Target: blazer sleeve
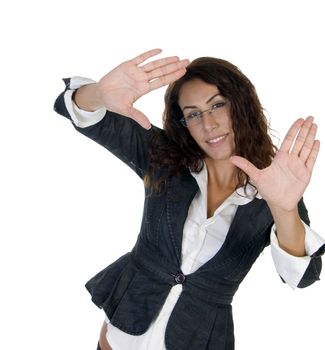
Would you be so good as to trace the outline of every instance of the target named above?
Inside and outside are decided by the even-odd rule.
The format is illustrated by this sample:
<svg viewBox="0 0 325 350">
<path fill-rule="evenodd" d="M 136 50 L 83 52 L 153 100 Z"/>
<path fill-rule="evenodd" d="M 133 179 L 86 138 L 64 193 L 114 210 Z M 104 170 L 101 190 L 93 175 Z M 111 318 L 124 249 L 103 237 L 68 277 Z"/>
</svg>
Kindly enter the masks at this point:
<svg viewBox="0 0 325 350">
<path fill-rule="evenodd" d="M 320 275 L 322 268 L 322 260 L 321 256 L 325 253 L 325 244 L 322 244 L 310 257 L 310 261 L 308 266 L 304 274 L 297 287 L 300 288 L 304 288 L 314 283 L 315 281 L 320 280 Z M 298 206 L 299 214 L 302 220 L 310 227 L 310 221 L 308 215 L 308 211 L 302 199 Z"/>
<path fill-rule="evenodd" d="M 110 111 L 106 111 L 105 116 L 98 122 L 93 125 L 85 127 L 79 127 L 74 123 L 65 103 L 64 95 L 69 90 L 71 90 L 70 85 L 71 78 L 63 79 L 65 85 L 65 89 L 57 98 L 54 104 L 54 110 L 61 115 L 69 119 L 77 131 L 93 140 L 108 150 L 126 164 L 133 170 L 143 179 L 148 167 L 148 159 L 150 144 L 153 135 L 158 133 L 162 134 L 163 130 L 153 126 L 148 130 L 142 127 L 132 119 Z"/>
<path fill-rule="evenodd" d="M 297 260 L 301 259 L 309 261 L 300 280 L 296 285 L 299 288 L 304 288 L 312 284 L 316 281 L 320 279 L 320 277 L 322 266 L 322 260 L 321 256 L 325 251 L 325 241 L 318 235 L 311 230 L 309 230 L 307 240 L 305 238 L 306 251 L 308 255 L 300 258 L 294 257 L 296 261 Z M 309 227 L 310 226 L 310 222 L 307 209 L 302 198 L 298 205 L 298 209 L 301 220 Z M 280 275 L 283 282 L 286 283 L 283 277 Z"/>
</svg>

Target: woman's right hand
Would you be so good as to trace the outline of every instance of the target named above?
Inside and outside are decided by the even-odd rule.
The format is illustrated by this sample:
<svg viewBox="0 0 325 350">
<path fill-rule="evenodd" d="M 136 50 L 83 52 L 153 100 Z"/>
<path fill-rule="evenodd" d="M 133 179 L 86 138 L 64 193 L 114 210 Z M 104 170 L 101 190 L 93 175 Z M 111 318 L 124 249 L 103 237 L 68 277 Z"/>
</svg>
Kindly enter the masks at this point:
<svg viewBox="0 0 325 350">
<path fill-rule="evenodd" d="M 165 85 L 169 84 L 178 79 L 187 72 L 185 68 L 189 63 L 188 59 L 182 60 L 175 56 L 155 60 L 142 65 L 149 58 L 161 53 L 162 49 L 155 49 L 146 52 L 132 59 L 122 63 L 103 77 L 96 85 L 97 95 L 101 104 L 109 110 L 129 117 L 133 119 L 143 127 L 149 129 L 151 126 L 149 119 L 140 111 L 133 107 L 133 104 L 142 96 L 153 90 L 157 89 Z"/>
</svg>

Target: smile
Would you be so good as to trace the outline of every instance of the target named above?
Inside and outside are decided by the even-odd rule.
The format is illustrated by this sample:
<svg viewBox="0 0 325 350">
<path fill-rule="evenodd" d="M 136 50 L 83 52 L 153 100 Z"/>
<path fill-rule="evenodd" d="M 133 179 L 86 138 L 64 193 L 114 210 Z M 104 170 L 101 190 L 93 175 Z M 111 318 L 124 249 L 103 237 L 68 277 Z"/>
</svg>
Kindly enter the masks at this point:
<svg viewBox="0 0 325 350">
<path fill-rule="evenodd" d="M 210 139 L 206 141 L 207 143 L 211 144 L 215 144 L 221 141 L 226 138 L 228 134 L 226 134 L 224 135 Z"/>
</svg>

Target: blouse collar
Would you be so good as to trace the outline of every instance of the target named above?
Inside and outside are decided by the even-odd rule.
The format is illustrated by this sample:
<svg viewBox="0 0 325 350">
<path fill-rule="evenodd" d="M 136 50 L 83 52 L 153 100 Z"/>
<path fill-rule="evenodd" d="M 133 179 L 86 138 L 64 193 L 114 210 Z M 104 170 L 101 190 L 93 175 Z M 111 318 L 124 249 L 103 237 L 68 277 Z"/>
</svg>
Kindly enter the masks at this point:
<svg viewBox="0 0 325 350">
<path fill-rule="evenodd" d="M 240 205 L 245 205 L 251 201 L 255 198 L 262 199 L 261 195 L 257 192 L 256 194 L 256 189 L 252 185 L 248 183 L 246 187 L 246 193 L 244 187 L 245 186 L 240 187 L 233 192 L 225 201 L 230 202 L 233 204 Z M 207 169 L 205 161 L 203 167 L 199 173 L 191 172 L 191 174 L 195 179 L 204 198 L 207 198 L 207 190 L 208 176 Z"/>
</svg>

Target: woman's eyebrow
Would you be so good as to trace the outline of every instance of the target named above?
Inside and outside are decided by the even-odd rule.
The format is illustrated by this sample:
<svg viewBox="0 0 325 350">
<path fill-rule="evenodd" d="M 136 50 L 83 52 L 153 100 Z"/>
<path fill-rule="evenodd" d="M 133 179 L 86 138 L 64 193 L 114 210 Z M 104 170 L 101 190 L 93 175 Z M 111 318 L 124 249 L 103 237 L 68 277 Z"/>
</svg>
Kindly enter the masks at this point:
<svg viewBox="0 0 325 350">
<path fill-rule="evenodd" d="M 215 97 L 221 95 L 219 92 L 217 93 L 211 97 L 206 101 L 207 104 L 212 101 Z M 197 106 L 193 105 L 195 106 L 186 106 L 181 110 L 184 111 L 186 109 L 193 108 L 197 108 Z"/>
</svg>

